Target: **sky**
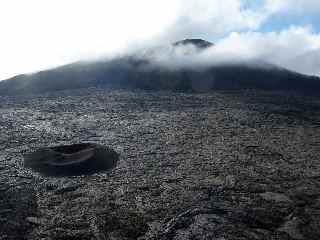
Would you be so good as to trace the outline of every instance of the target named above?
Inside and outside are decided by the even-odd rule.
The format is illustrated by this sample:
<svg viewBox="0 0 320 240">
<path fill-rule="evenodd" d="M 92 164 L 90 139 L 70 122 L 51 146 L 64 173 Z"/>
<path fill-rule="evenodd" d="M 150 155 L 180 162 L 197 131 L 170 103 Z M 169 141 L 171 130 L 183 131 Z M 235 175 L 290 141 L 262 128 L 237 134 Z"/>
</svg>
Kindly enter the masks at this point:
<svg viewBox="0 0 320 240">
<path fill-rule="evenodd" d="M 106 56 L 110 57 L 118 54 L 136 49 L 170 43 L 187 38 L 202 38 L 216 44 L 216 50 L 220 55 L 227 54 L 231 56 L 244 56 L 261 59 L 302 73 L 320 76 L 320 0 L 181 0 L 74 0 L 0 0 L 0 79 L 4 79 L 20 74 L 33 72 L 58 66 L 80 60 L 94 59 Z"/>
</svg>

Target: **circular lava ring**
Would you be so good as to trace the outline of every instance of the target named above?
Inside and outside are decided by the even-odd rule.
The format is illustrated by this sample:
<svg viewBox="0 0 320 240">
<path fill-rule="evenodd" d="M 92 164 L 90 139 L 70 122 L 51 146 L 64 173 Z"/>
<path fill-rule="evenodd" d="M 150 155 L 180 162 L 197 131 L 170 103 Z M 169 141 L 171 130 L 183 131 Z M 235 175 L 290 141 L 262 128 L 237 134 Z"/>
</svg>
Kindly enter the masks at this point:
<svg viewBox="0 0 320 240">
<path fill-rule="evenodd" d="M 98 144 L 90 143 L 78 143 L 80 144 L 65 145 L 52 147 L 42 148 L 34 152 L 24 155 L 24 167 L 30 168 L 47 176 L 66 176 L 87 175 L 111 169 L 115 167 L 120 156 L 112 149 Z"/>
</svg>

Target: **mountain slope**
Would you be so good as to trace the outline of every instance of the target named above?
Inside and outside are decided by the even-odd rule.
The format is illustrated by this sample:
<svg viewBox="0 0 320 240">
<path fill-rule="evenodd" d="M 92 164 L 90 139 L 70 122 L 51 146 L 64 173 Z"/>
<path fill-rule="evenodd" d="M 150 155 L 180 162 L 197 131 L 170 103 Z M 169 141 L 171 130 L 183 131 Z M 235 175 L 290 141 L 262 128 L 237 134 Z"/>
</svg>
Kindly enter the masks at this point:
<svg viewBox="0 0 320 240">
<path fill-rule="evenodd" d="M 296 69 L 300 72 L 308 74 L 320 75 L 320 49 L 316 49 L 307 52 L 292 59 L 291 58 L 289 62 L 287 65 L 289 68 Z M 303 62 L 303 64 L 300 63 Z"/>
<path fill-rule="evenodd" d="M 316 77 L 308 76 L 294 72 L 268 64 L 263 65 L 247 62 L 227 63 L 216 65 L 215 64 L 201 67 L 194 67 L 186 66 L 172 69 L 158 64 L 153 63 L 152 53 L 147 52 L 143 55 L 134 55 L 116 58 L 112 60 L 92 62 L 80 62 L 29 75 L 20 75 L 10 79 L 0 82 L 0 95 L 39 93 L 59 90 L 111 85 L 123 88 L 135 88 L 155 90 L 196 91 L 207 91 L 215 89 L 225 90 L 236 89 L 291 90 L 311 94 L 317 94 L 320 89 L 320 79 Z M 191 46 L 198 50 L 204 50 L 214 45 L 201 39 L 187 39 L 182 41 L 174 43 L 171 47 L 175 50 L 175 48 L 183 46 Z M 190 58 L 194 56 L 190 54 Z"/>
</svg>

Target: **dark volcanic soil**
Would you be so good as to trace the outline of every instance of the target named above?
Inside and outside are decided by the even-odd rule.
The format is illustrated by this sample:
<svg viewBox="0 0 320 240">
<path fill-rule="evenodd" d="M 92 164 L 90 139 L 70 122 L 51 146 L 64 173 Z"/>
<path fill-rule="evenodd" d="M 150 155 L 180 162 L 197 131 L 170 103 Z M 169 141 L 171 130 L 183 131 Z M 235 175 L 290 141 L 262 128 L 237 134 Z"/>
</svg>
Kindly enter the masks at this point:
<svg viewBox="0 0 320 240">
<path fill-rule="evenodd" d="M 189 94 L 89 89 L 23 97 L 0 97 L 1 108 L 0 128 L 0 239 L 198 239 L 236 240 L 241 239 L 320 239 L 320 100 L 292 95 L 252 91 L 232 92 L 216 92 L 208 94 Z M 45 177 L 24 168 L 22 155 L 39 148 L 80 142 L 97 143 L 111 147 L 121 155 L 118 164 L 112 171 L 87 176 L 67 177 Z"/>
</svg>

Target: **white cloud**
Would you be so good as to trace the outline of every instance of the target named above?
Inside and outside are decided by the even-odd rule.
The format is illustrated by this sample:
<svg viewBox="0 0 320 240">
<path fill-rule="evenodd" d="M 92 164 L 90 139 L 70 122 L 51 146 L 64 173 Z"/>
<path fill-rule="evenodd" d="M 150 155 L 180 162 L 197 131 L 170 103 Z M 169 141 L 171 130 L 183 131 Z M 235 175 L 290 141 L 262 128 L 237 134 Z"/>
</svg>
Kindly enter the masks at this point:
<svg viewBox="0 0 320 240">
<path fill-rule="evenodd" d="M 320 11 L 320 1 L 302 0 L 262 0 L 255 4 L 249 0 L 160 0 L 141 0 L 137 1 L 127 0 L 57 0 L 53 1 L 45 0 L 30 0 L 26 1 L 14 0 L 2 0 L 0 4 L 0 80 L 17 74 L 29 72 L 64 64 L 78 60 L 113 54 L 140 45 L 146 46 L 161 43 L 166 43 L 190 37 L 199 37 L 215 41 L 223 37 L 215 51 L 220 48 L 229 52 L 236 48 L 238 52 L 244 51 L 249 56 L 257 51 L 263 58 L 270 59 L 283 64 L 288 57 L 293 55 L 292 49 L 295 48 L 297 56 L 316 48 L 319 41 L 317 34 L 305 28 L 292 28 L 279 33 L 259 33 L 259 27 L 274 14 L 298 13 L 300 8 L 307 12 L 312 12 Z M 231 35 L 230 32 L 240 32 Z"/>
<path fill-rule="evenodd" d="M 301 72 L 307 74 L 320 76 L 320 48 L 314 50 L 312 50 L 305 53 L 289 60 L 287 63 L 287 67 L 296 71 Z"/>
<path fill-rule="evenodd" d="M 316 61 L 320 62 L 317 58 L 313 57 L 314 60 L 307 61 L 303 61 L 302 58 L 306 59 L 308 55 L 320 50 L 320 34 L 313 32 L 311 27 L 297 27 L 293 26 L 288 29 L 278 32 L 260 33 L 262 32 L 232 33 L 227 37 L 218 42 L 217 47 L 223 52 L 236 56 L 246 56 L 246 58 L 254 59 L 258 59 L 282 66 L 287 68 L 307 74 L 315 74 L 320 75 L 320 70 L 311 66 L 317 66 Z"/>
<path fill-rule="evenodd" d="M 267 16 L 262 8 L 251 9 L 249 8 L 243 8 L 245 2 L 241 0 L 201 0 L 203 1 L 195 0 L 187 0 L 189 1 L 176 0 L 179 7 L 176 21 L 166 29 L 162 33 L 159 37 L 159 40 L 164 41 L 172 41 L 193 37 L 213 38 L 215 39 L 222 36 L 231 31 L 242 30 L 257 29 L 266 18 Z"/>
<path fill-rule="evenodd" d="M 244 33 L 238 32 L 234 32 L 219 41 L 212 47 L 204 51 L 197 51 L 193 46 L 173 47 L 167 47 L 160 48 L 150 54 L 150 52 L 145 55 L 152 58 L 152 62 L 156 63 L 171 69 L 186 67 L 191 67 L 198 68 L 202 66 L 220 65 L 218 64 L 243 62 L 250 63 L 254 62 L 260 66 L 264 66 L 266 62 L 269 63 L 306 74 L 315 75 L 320 75 L 320 34 L 314 33 L 310 27 L 297 27 L 293 26 L 288 29 L 278 32 L 270 32 L 266 33 L 256 32 L 248 32 Z"/>
<path fill-rule="evenodd" d="M 1 37 L 0 44 L 0 80 L 15 74 L 38 70 L 44 68 L 63 64 L 84 58 L 94 57 L 119 51 L 134 42 L 143 40 L 157 34 L 174 21 L 177 10 L 177 5 L 168 0 L 158 1 L 141 0 L 135 1 L 119 0 L 115 1 L 109 0 L 57 0 L 53 1 L 45 0 L 30 0 L 26 1 L 12 0 L 5 0 L 0 2 L 0 33 Z"/>
<path fill-rule="evenodd" d="M 290 15 L 297 14 L 299 15 L 304 14 L 315 14 L 320 12 L 320 1 L 318 0 L 265 0 L 265 6 L 267 10 L 273 13 L 292 14 Z"/>
</svg>

